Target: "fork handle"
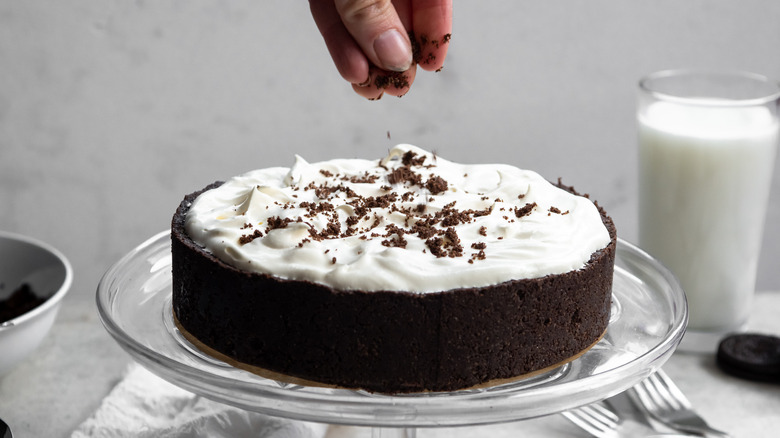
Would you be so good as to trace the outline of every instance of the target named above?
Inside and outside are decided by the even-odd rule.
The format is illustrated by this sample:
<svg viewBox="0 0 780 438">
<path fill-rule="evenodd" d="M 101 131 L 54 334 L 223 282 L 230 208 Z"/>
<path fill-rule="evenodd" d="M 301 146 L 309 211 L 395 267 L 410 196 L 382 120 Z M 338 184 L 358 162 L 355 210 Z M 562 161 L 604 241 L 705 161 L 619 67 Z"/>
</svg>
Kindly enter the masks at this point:
<svg viewBox="0 0 780 438">
<path fill-rule="evenodd" d="M 720 430 L 714 428 L 710 426 L 702 419 L 695 419 L 690 418 L 685 421 L 680 420 L 674 421 L 665 420 L 651 414 L 654 418 L 667 426 L 682 432 L 692 433 L 697 435 L 701 435 L 705 437 L 710 437 L 731 438 L 729 434 Z"/>
</svg>

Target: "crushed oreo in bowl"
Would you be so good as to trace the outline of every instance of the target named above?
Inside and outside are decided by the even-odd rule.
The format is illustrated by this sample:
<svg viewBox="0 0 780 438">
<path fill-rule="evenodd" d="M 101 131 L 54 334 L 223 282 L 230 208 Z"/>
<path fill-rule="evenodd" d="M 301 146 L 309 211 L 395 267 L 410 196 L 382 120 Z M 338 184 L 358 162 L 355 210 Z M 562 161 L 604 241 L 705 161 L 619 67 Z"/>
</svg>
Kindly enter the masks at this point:
<svg viewBox="0 0 780 438">
<path fill-rule="evenodd" d="M 6 322 L 23 314 L 33 309 L 46 301 L 47 298 L 38 296 L 32 289 L 29 284 L 24 283 L 15 290 L 6 298 L 0 301 L 0 324 Z M 0 289 L 4 286 L 0 284 Z"/>
</svg>

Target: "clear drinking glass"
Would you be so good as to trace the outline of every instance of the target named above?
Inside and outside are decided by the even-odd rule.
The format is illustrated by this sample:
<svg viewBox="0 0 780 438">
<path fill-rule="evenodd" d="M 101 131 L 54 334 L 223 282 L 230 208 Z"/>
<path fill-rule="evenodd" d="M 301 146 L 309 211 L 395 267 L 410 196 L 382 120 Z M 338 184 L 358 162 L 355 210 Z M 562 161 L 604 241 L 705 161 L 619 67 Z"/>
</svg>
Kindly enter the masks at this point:
<svg viewBox="0 0 780 438">
<path fill-rule="evenodd" d="M 744 72 L 717 72 L 678 70 L 651 74 L 639 81 L 638 116 L 639 150 L 639 245 L 667 266 L 678 278 L 687 296 L 689 307 L 689 327 L 681 348 L 691 350 L 714 350 L 716 341 L 725 333 L 737 330 L 747 321 L 754 292 L 757 266 L 778 141 L 778 105 L 780 101 L 780 84 L 763 76 Z"/>
</svg>

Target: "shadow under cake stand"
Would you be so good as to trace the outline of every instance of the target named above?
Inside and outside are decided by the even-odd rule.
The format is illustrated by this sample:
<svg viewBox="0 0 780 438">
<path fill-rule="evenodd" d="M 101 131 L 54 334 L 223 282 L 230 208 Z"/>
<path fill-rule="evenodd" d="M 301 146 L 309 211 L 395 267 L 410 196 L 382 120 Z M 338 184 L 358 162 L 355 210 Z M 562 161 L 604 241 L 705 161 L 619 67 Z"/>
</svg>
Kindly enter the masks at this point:
<svg viewBox="0 0 780 438">
<path fill-rule="evenodd" d="M 682 338 L 687 321 L 687 306 L 683 292 L 674 276 L 656 260 L 630 243 L 618 239 L 613 286 L 613 303 L 609 326 L 603 338 L 592 348 L 575 360 L 547 372 L 510 383 L 484 388 L 450 392 L 391 395 L 374 394 L 365 391 L 294 385 L 264 378 L 231 366 L 207 355 L 190 344 L 174 326 L 171 308 L 171 260 L 169 231 L 154 236 L 127 254 L 107 270 L 97 288 L 97 304 L 100 317 L 106 329 L 137 362 L 165 380 L 199 395 L 243 409 L 286 418 L 334 424 L 372 427 L 373 437 L 414 436 L 416 427 L 444 427 L 488 424 L 534 418 L 556 413 L 601 400 L 626 390 L 658 369 L 672 354 Z"/>
</svg>

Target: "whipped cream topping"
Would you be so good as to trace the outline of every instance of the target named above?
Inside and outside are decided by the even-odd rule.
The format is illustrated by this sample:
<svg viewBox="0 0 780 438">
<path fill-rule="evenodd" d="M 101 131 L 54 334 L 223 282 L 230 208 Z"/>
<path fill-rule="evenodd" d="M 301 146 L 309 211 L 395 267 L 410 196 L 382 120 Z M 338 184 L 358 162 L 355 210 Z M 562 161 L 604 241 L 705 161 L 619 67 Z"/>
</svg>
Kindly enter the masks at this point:
<svg viewBox="0 0 780 438">
<path fill-rule="evenodd" d="M 186 216 L 186 232 L 197 243 L 225 263 L 241 269 L 293 280 L 307 280 L 342 290 L 433 292 L 458 288 L 487 286 L 515 279 L 534 278 L 581 269 L 594 252 L 607 246 L 611 240 L 595 205 L 590 200 L 559 189 L 534 172 L 499 164 L 456 164 L 411 145 L 398 145 L 382 160 L 339 159 L 310 164 L 298 156 L 292 168 L 272 168 L 257 170 L 232 178 L 219 187 L 203 193 L 194 200 Z"/>
</svg>

